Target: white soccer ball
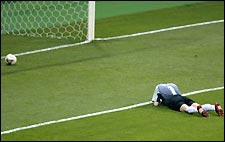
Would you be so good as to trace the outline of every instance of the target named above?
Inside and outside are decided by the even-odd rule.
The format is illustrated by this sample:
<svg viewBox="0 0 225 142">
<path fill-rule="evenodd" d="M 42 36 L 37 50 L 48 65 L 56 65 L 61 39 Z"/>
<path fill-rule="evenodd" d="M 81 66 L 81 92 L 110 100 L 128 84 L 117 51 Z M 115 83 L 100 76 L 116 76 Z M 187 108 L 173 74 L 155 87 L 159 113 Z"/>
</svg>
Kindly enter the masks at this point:
<svg viewBox="0 0 225 142">
<path fill-rule="evenodd" d="M 17 60 L 16 56 L 12 54 L 9 54 L 5 57 L 5 61 L 7 65 L 12 65 L 16 64 Z"/>
</svg>

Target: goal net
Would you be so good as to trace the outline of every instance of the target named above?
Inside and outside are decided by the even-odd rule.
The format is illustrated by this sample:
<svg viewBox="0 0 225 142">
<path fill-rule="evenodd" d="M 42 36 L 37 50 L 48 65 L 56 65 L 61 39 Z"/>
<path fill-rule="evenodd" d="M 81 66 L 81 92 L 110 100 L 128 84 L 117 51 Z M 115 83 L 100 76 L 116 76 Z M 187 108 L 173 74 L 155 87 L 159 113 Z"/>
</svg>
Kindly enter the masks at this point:
<svg viewBox="0 0 225 142">
<path fill-rule="evenodd" d="M 1 34 L 8 34 L 25 36 L 36 37 L 40 37 L 62 39 L 72 39 L 78 42 L 89 40 L 93 40 L 94 36 L 95 3 L 88 1 L 1 1 Z"/>
</svg>

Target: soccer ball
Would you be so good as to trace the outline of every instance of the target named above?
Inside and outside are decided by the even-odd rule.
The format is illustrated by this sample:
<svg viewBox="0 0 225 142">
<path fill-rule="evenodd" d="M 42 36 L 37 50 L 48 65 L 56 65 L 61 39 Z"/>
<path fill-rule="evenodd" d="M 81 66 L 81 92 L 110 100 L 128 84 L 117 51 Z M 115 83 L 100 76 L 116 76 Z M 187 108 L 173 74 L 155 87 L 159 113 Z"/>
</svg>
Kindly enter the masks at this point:
<svg viewBox="0 0 225 142">
<path fill-rule="evenodd" d="M 12 54 L 9 54 L 5 57 L 5 61 L 7 65 L 12 65 L 16 64 L 17 60 L 16 56 Z"/>
</svg>

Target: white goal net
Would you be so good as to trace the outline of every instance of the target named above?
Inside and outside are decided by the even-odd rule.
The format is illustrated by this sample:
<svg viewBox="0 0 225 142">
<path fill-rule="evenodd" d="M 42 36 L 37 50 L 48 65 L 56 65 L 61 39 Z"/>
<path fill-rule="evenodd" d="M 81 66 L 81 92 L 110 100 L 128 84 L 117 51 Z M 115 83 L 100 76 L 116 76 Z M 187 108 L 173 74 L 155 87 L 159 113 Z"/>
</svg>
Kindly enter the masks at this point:
<svg viewBox="0 0 225 142">
<path fill-rule="evenodd" d="M 92 11 L 90 11 L 90 2 L 86 1 L 1 1 L 1 34 L 8 34 L 25 36 L 36 37 L 41 37 L 63 39 L 72 39 L 78 41 L 93 40 L 94 28 L 94 21 L 88 21 L 90 20 L 94 20 L 95 12 L 92 3 Z"/>
</svg>

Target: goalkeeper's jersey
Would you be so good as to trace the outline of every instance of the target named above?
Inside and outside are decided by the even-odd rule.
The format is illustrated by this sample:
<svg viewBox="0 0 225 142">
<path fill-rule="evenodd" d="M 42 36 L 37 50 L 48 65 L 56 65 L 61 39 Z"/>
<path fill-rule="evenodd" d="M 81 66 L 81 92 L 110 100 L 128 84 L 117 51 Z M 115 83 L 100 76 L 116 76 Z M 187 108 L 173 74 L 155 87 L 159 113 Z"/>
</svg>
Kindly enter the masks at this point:
<svg viewBox="0 0 225 142">
<path fill-rule="evenodd" d="M 155 101 L 157 101 L 158 96 L 159 98 L 158 93 L 161 94 L 161 99 L 166 98 L 172 95 L 181 95 L 181 94 L 176 84 L 172 83 L 169 83 L 165 84 L 160 84 L 156 86 L 154 93 L 151 100 L 154 102 Z"/>
</svg>

